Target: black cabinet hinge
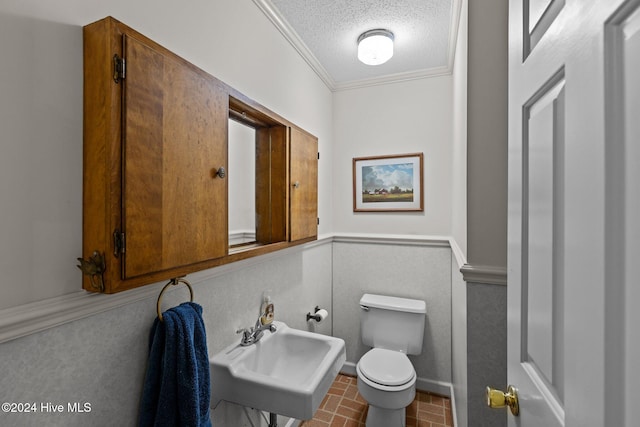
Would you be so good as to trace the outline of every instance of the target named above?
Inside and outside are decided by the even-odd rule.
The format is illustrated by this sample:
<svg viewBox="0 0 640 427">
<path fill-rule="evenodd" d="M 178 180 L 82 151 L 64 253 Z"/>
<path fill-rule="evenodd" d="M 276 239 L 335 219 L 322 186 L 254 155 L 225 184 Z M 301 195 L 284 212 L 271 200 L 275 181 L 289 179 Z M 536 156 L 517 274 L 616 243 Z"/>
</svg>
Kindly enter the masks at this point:
<svg viewBox="0 0 640 427">
<path fill-rule="evenodd" d="M 125 79 L 126 75 L 126 64 L 125 59 L 120 57 L 116 53 L 113 58 L 114 70 L 113 78 L 116 84 Z"/>
<path fill-rule="evenodd" d="M 114 244 L 114 255 L 117 259 L 121 253 L 124 254 L 125 252 L 125 233 L 121 232 L 117 229 L 116 229 L 113 234 Z"/>
<path fill-rule="evenodd" d="M 320 154 L 318 151 L 317 156 L 318 161 L 320 158 Z"/>
<path fill-rule="evenodd" d="M 321 224 L 320 223 L 320 220 L 318 216 L 317 221 L 317 225 Z"/>
</svg>

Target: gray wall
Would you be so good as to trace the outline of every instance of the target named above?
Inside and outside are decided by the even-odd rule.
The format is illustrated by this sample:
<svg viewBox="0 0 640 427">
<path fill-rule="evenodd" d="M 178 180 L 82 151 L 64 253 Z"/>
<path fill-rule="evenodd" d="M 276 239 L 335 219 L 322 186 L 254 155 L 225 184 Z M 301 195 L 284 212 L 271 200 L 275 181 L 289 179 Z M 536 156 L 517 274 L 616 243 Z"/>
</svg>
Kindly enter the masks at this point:
<svg viewBox="0 0 640 427">
<path fill-rule="evenodd" d="M 418 356 L 410 356 L 419 378 L 429 381 L 451 383 L 451 251 L 448 246 L 412 245 L 397 243 L 364 243 L 336 242 L 333 249 L 334 289 L 333 311 L 334 315 L 334 335 L 344 339 L 347 344 L 347 361 L 355 364 L 369 348 L 363 345 L 360 338 L 359 301 L 363 293 L 373 293 L 425 300 L 427 305 L 427 315 L 422 354 Z"/>
<path fill-rule="evenodd" d="M 507 411 L 487 408 L 485 397 L 486 386 L 506 390 L 507 374 L 506 370 L 507 362 L 506 344 L 507 338 L 507 323 L 506 314 L 507 286 L 467 283 L 467 361 L 468 391 L 467 398 L 469 427 L 498 427 L 507 425 Z"/>
<path fill-rule="evenodd" d="M 2 0 L 0 4 L 0 51 L 4 57 L 13 59 L 0 62 L 0 170 L 0 273 L 3 278 L 0 310 L 80 292 L 82 275 L 75 265 L 82 252 L 83 72 L 82 27 L 108 15 L 113 16 L 277 113 L 317 136 L 323 157 L 319 164 L 318 190 L 319 234 L 332 231 L 332 172 L 333 94 L 258 7 L 252 1 L 188 1 L 155 0 L 151 10 L 148 2 L 134 2 L 126 0 L 59 0 L 55 2 L 24 0 Z"/>
<path fill-rule="evenodd" d="M 93 408 L 89 414 L 9 414 L 0 412 L 0 425 L 5 426 L 132 426 L 136 424 L 138 407 L 146 363 L 149 330 L 156 315 L 156 298 L 149 299 L 0 344 L 0 401 L 5 402 L 49 402 L 66 405 L 70 402 L 89 402 Z M 203 306 L 208 339 L 208 350 L 210 356 L 239 339 L 235 332 L 238 327 L 251 325 L 256 321 L 263 289 L 271 289 L 277 318 L 296 328 L 307 329 L 305 314 L 317 305 L 328 308 L 331 304 L 331 243 L 326 243 L 289 251 L 254 262 L 238 265 L 239 269 L 209 278 L 214 270 L 187 277 L 193 282 L 195 301 Z M 234 405 L 227 405 L 214 413 L 217 426 L 241 427 L 248 424 L 243 409 Z M 164 309 L 183 301 L 189 296 L 185 289 L 175 288 L 167 292 L 163 302 Z M 330 318 L 316 328 L 318 332 L 330 333 L 332 323 Z"/>
<path fill-rule="evenodd" d="M 152 16 L 146 4 L 126 1 L 70 0 L 47 2 L 8 0 L 0 4 L 0 48 L 11 60 L 0 63 L 1 91 L 9 95 L 0 99 L 0 121 L 3 131 L 0 177 L 0 198 L 5 202 L 1 211 L 0 268 L 3 276 L 1 308 L 13 309 L 21 305 L 78 292 L 79 277 L 73 266 L 81 245 L 81 26 L 110 14 L 139 30 L 267 106 L 319 136 L 323 160 L 339 158 L 345 168 L 336 172 L 350 178 L 350 156 L 333 156 L 333 95 L 251 2 L 201 2 L 186 11 L 181 3 L 159 0 Z M 23 424 L 90 425 L 95 414 L 105 414 L 99 424 L 127 425 L 135 412 L 146 351 L 146 336 L 155 312 L 155 298 L 148 299 L 0 345 L 0 397 L 11 399 L 91 400 L 96 411 L 86 419 L 46 418 L 20 418 Z M 468 105 L 468 159 L 459 158 L 468 163 L 468 257 L 470 265 L 506 266 L 506 0 L 469 2 Z M 310 289 L 301 281 L 323 281 L 332 264 L 332 256 L 314 248 L 300 256 L 288 252 L 286 265 L 273 261 L 282 271 L 271 269 L 271 262 L 211 279 L 201 275 L 195 292 L 210 299 L 204 302 L 210 337 L 210 353 L 236 338 L 231 330 L 252 321 L 256 302 L 265 287 L 273 287 L 279 316 L 298 322 L 300 315 L 332 292 L 324 285 Z M 351 232 L 368 223 L 366 229 L 379 230 L 380 216 L 360 215 L 357 226 L 333 227 L 333 216 L 350 204 L 350 188 L 333 186 L 334 162 L 320 160 L 320 233 Z M 485 300 L 487 310 L 504 310 L 501 300 L 493 300 L 496 289 L 481 287 L 462 305 L 471 312 L 477 312 L 475 304 Z M 491 368 L 472 361 L 481 359 L 481 348 L 469 347 L 469 381 Z M 460 300 L 467 295 L 455 288 L 452 330 L 459 336 Z M 233 44 L 218 43 L 213 50 L 209 40 L 223 39 L 229 28 L 239 29 Z M 453 231 L 463 250 L 467 231 L 459 222 Z M 447 378 L 442 364 L 432 373 L 420 370 L 429 379 Z M 434 335 L 425 341 L 438 349 L 451 347 Z M 262 67 L 262 79 L 255 79 L 255 64 L 266 62 L 278 67 Z M 465 377 L 455 358 L 453 381 Z M 409 234 L 425 234 L 422 222 L 419 228 L 400 231 Z M 481 336 L 470 330 L 470 344 L 479 342 Z M 454 185 L 454 206 L 458 200 L 462 186 Z M 350 349 L 353 361 L 362 349 Z M 437 353 L 432 358 L 439 363 L 445 355 Z M 430 324 L 431 334 L 443 330 Z M 469 391 L 470 406 L 477 396 Z M 439 226 L 434 232 L 450 234 Z M 504 337 L 494 336 L 499 346 Z M 238 49 L 248 54 L 237 56 Z"/>
<path fill-rule="evenodd" d="M 133 304 L 11 341 L 0 344 L 0 401 L 5 402 L 36 402 L 38 413 L 0 413 L 0 426 L 96 426 L 113 425 L 130 426 L 135 424 L 146 362 L 149 329 L 153 319 L 154 301 L 148 300 Z M 67 402 L 91 403 L 91 412 L 82 414 L 66 414 Z M 65 405 L 65 413 L 44 413 L 39 410 L 42 402 Z M 195 288 L 197 296 L 201 293 L 201 286 Z"/>
<path fill-rule="evenodd" d="M 467 262 L 473 266 L 507 267 L 507 168 L 508 122 L 507 107 L 508 85 L 508 53 L 507 49 L 508 33 L 508 0 L 468 1 L 468 51 L 467 124 Z"/>
<path fill-rule="evenodd" d="M 488 0 L 482 2 L 468 1 L 467 167 L 467 264 L 463 270 L 467 284 L 466 295 L 467 325 L 467 417 L 469 427 L 484 426 L 500 427 L 506 425 L 505 411 L 492 411 L 485 406 L 484 389 L 487 385 L 506 388 L 506 311 L 507 223 L 507 180 L 508 118 L 507 109 L 508 87 L 508 0 Z"/>
<path fill-rule="evenodd" d="M 329 239 L 238 263 L 229 271 L 211 270 L 188 276 L 194 287 L 195 301 L 203 306 L 210 357 L 238 339 L 235 330 L 239 327 L 252 325 L 257 316 L 263 290 L 270 289 L 275 304 L 276 318 L 295 328 L 310 329 L 344 338 L 347 344 L 347 359 L 354 363 L 367 349 L 360 342 L 358 301 L 363 292 L 371 292 L 423 299 L 428 303 L 423 355 L 411 357 L 420 379 L 428 387 L 446 386 L 451 380 L 451 251 L 446 242 L 409 244 L 378 238 L 376 243 L 365 243 L 358 239 L 335 241 Z M 156 313 L 154 297 L 0 344 L 0 400 L 19 402 L 49 402 L 65 405 L 69 402 L 90 402 L 92 411 L 84 414 L 0 414 L 0 425 L 23 426 L 49 425 L 56 426 L 135 426 L 146 362 L 148 334 Z M 241 427 L 251 425 L 242 407 L 223 403 L 213 413 L 215 425 L 223 427 Z M 305 315 L 317 305 L 326 308 L 332 313 L 324 323 L 308 326 Z M 185 288 L 176 287 L 167 291 L 162 304 L 164 309 L 184 301 L 188 296 Z M 259 415 L 249 409 L 248 414 L 256 425 Z"/>
</svg>

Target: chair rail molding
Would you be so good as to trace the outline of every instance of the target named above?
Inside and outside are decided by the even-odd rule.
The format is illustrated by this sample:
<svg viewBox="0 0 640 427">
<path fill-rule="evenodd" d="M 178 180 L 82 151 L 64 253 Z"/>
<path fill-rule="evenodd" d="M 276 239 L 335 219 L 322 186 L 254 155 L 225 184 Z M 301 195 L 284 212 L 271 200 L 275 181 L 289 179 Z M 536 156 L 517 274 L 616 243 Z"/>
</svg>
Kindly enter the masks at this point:
<svg viewBox="0 0 640 427">
<path fill-rule="evenodd" d="M 499 285 L 507 285 L 507 271 L 505 267 L 464 264 L 460 269 L 463 276 L 463 280 L 468 283 L 470 282 L 482 284 Z"/>
<path fill-rule="evenodd" d="M 155 299 L 165 283 L 158 283 L 114 294 L 101 294 L 87 292 L 83 290 L 39 301 L 0 310 L 0 343 L 5 342 L 107 311 L 132 303 L 146 299 Z M 216 267 L 211 269 L 189 274 L 189 281 L 194 286 L 204 285 L 208 280 L 221 275 L 269 261 L 275 258 L 332 243 L 361 244 L 451 248 L 459 266 L 463 262 L 464 256 L 455 242 L 449 236 L 403 235 L 342 233 L 319 235 L 317 240 L 278 251 Z M 155 305 L 149 305 L 150 313 L 155 312 Z M 481 279 L 479 283 L 487 283 Z M 468 265 L 464 264 L 461 271 Z M 500 276 L 499 272 L 493 275 Z"/>
<path fill-rule="evenodd" d="M 0 344 L 8 341 L 58 326 L 145 299 L 156 299 L 165 282 L 153 284 L 114 294 L 103 294 L 87 292 L 82 290 L 72 293 L 18 306 L 0 310 Z M 332 243 L 332 238 L 319 236 L 316 241 L 228 264 L 211 269 L 193 273 L 189 275 L 189 281 L 194 287 L 212 278 L 251 266 L 266 262 L 271 259 L 318 246 Z M 166 292 L 175 291 L 171 289 Z"/>
</svg>

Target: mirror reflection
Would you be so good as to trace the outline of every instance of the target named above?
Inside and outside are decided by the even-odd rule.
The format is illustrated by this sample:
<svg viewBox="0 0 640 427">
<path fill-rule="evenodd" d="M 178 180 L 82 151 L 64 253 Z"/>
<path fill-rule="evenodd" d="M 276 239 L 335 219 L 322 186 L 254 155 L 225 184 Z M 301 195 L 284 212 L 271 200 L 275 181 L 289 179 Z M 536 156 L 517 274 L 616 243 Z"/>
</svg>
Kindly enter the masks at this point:
<svg viewBox="0 0 640 427">
<path fill-rule="evenodd" d="M 255 168 L 256 146 L 255 148 L 256 134 L 255 129 L 232 119 L 229 119 L 228 134 L 228 216 L 229 240 L 229 248 L 239 248 L 254 243 L 256 239 L 256 227 L 255 218 L 256 214 L 255 199 L 255 181 L 256 177 Z"/>
</svg>

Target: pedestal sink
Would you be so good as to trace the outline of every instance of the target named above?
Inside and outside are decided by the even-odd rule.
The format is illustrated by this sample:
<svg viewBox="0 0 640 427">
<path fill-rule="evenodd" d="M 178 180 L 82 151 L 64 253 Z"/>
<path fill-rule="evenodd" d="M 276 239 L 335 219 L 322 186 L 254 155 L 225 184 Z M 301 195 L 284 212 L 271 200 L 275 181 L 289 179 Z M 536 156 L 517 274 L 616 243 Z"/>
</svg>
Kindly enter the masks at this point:
<svg viewBox="0 0 640 427">
<path fill-rule="evenodd" d="M 231 345 L 210 358 L 212 393 L 211 403 L 213 408 L 222 400 L 272 413 L 303 420 L 312 418 L 346 359 L 345 344 L 342 339 L 291 328 L 284 323 L 275 321 L 276 332 L 266 331 L 260 341 L 249 346 Z"/>
</svg>

